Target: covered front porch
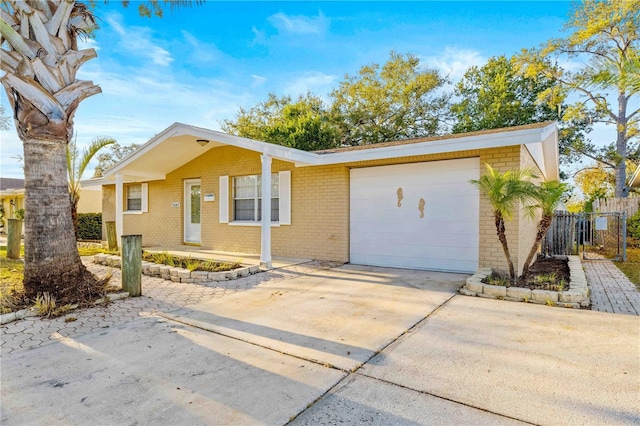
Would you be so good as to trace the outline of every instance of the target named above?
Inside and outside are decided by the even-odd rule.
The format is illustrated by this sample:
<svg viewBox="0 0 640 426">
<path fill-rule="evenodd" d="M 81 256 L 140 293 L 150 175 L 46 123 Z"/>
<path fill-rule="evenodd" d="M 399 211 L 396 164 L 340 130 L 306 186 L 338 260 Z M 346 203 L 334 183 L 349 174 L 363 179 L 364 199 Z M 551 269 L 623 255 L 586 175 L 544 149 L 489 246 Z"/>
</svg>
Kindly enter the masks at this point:
<svg viewBox="0 0 640 426">
<path fill-rule="evenodd" d="M 291 222 L 290 176 L 292 164 L 309 164 L 313 159 L 312 154 L 288 148 L 182 124 L 175 123 L 111 169 L 97 182 L 107 189 L 103 201 L 103 221 L 115 221 L 118 241 L 125 234 L 143 234 L 143 245 L 153 246 L 155 250 L 208 259 L 225 260 L 248 259 L 266 269 L 296 263 L 287 259 L 272 259 L 272 227 L 289 226 Z M 248 202 L 256 213 L 247 219 L 236 212 L 245 195 L 234 195 L 238 184 L 233 179 L 246 179 L 258 181 Z M 272 210 L 272 186 L 282 189 L 273 195 L 276 203 Z M 289 170 L 282 170 L 283 164 L 288 164 Z M 274 169 L 274 161 L 279 161 L 279 166 Z"/>
<path fill-rule="evenodd" d="M 210 260 L 233 263 L 238 262 L 243 266 L 250 266 L 262 264 L 261 254 L 256 254 L 220 251 L 187 245 L 181 245 L 179 246 L 155 246 L 143 247 L 143 250 L 149 252 L 166 252 L 174 256 L 189 257 L 204 260 Z M 271 257 L 271 268 L 277 269 L 308 262 L 311 259 L 301 259 L 277 257 Z"/>
</svg>

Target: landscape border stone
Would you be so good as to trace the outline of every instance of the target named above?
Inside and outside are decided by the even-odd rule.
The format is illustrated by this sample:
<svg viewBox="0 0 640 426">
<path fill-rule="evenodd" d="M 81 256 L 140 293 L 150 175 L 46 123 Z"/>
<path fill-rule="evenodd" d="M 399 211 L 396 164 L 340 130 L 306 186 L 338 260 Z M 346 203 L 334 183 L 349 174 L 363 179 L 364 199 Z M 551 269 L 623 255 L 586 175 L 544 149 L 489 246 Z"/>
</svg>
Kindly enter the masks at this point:
<svg viewBox="0 0 640 426">
<path fill-rule="evenodd" d="M 485 278 L 493 272 L 492 268 L 479 268 L 477 272 L 466 280 L 465 285 L 459 289 L 459 293 L 468 296 L 474 296 L 492 299 L 498 299 L 517 302 L 533 303 L 570 308 L 588 308 L 591 304 L 590 295 L 584 270 L 579 256 L 553 256 L 560 259 L 568 259 L 570 274 L 569 291 L 531 290 L 527 288 L 498 286 L 481 283 Z"/>
<path fill-rule="evenodd" d="M 215 281 L 221 281 L 232 280 L 248 276 L 260 272 L 260 265 L 253 265 L 229 271 L 216 272 L 196 271 L 189 271 L 188 269 L 156 264 L 152 262 L 142 261 L 142 273 L 149 276 L 158 277 L 175 282 L 190 283 L 203 283 Z M 94 263 L 114 267 L 121 268 L 121 263 L 120 256 L 105 254 L 96 254 L 93 259 Z"/>
</svg>

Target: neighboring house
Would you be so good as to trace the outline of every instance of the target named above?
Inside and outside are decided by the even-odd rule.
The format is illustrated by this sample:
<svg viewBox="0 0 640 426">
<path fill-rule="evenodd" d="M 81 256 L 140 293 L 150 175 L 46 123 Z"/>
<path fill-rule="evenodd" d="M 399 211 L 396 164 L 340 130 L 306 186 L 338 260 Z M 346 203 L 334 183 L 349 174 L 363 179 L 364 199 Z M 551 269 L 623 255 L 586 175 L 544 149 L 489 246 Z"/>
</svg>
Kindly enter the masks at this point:
<svg viewBox="0 0 640 426">
<path fill-rule="evenodd" d="M 463 272 L 473 272 L 480 266 L 505 266 L 502 248 L 497 238 L 491 206 L 468 181 L 484 174 L 485 162 L 500 170 L 533 167 L 546 179 L 558 179 L 557 129 L 554 122 L 440 137 L 417 139 L 314 152 L 307 152 L 182 124 L 176 122 L 105 173 L 103 179 L 103 221 L 115 221 L 118 234 L 141 234 L 144 246 L 198 245 L 210 250 L 260 254 L 262 263 L 270 265 L 272 256 L 314 259 L 382 266 Z M 521 267 L 535 237 L 536 224 L 520 211 L 506 227 L 514 262 Z M 271 196 L 262 198 L 270 190 Z"/>
<path fill-rule="evenodd" d="M 6 227 L 6 219 L 15 218 L 15 212 L 20 209 L 24 208 L 24 197 L 25 191 L 23 179 L 4 178 L 0 178 L 0 198 L 4 212 L 4 216 L 3 225 Z M 102 194 L 100 186 L 83 188 L 78 206 L 78 213 L 94 213 L 101 212 L 102 208 Z M 6 232 L 6 228 L 4 228 L 0 232 Z"/>
<path fill-rule="evenodd" d="M 7 219 L 12 219 L 16 218 L 16 212 L 20 209 L 24 208 L 24 179 L 4 178 L 0 178 L 0 203 L 2 207 L 3 217 L 0 221 L 0 232 L 6 233 L 7 227 Z"/>
</svg>

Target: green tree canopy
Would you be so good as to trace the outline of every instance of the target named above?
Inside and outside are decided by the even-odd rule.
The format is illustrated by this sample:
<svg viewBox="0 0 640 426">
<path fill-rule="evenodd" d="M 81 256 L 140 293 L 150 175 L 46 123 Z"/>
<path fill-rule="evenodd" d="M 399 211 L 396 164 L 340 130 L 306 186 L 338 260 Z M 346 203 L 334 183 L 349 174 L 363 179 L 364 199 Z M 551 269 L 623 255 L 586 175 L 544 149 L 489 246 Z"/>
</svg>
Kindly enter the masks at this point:
<svg viewBox="0 0 640 426">
<path fill-rule="evenodd" d="M 473 66 L 469 68 L 461 80 L 455 87 L 455 96 L 460 100 L 450 106 L 454 121 L 452 132 L 457 133 L 514 126 L 554 120 L 558 120 L 558 109 L 538 100 L 539 94 L 550 89 L 557 85 L 556 81 L 543 75 L 538 78 L 528 77 L 518 72 L 518 68 L 514 58 L 507 58 L 503 56 L 491 57 L 486 64 L 481 67 Z"/>
<path fill-rule="evenodd" d="M 563 91 L 578 94 L 582 99 L 563 111 L 563 120 L 583 122 L 599 122 L 611 125 L 616 133 L 615 141 L 602 148 L 588 142 L 577 140 L 568 147 L 575 154 L 574 159 L 585 155 L 615 169 L 615 196 L 627 197 L 629 189 L 625 186 L 626 172 L 626 160 L 638 156 L 638 130 L 640 122 L 640 110 L 631 99 L 638 99 L 639 87 L 633 73 L 638 71 L 633 66 L 640 47 L 640 0 L 585 0 L 575 3 L 573 11 L 565 25 L 568 35 L 564 38 L 550 40 L 539 49 L 524 50 L 520 58 L 527 67 L 527 75 L 534 77 L 542 74 L 559 82 Z M 550 58 L 576 59 L 587 64 L 574 71 L 547 66 Z M 551 102 L 557 93 L 554 88 L 540 95 Z"/>
<path fill-rule="evenodd" d="M 328 112 L 322 100 L 309 92 L 303 96 L 299 96 L 295 101 L 289 96 L 279 97 L 273 93 L 269 95 L 268 99 L 247 110 L 241 108 L 234 120 L 225 120 L 220 124 L 225 132 L 241 136 L 307 151 L 332 148 L 338 146 L 338 133 L 336 128 L 332 123 Z"/>
<path fill-rule="evenodd" d="M 106 152 L 103 150 L 95 154 L 98 162 L 97 166 L 95 167 L 93 177 L 96 178 L 103 176 L 104 172 L 129 155 L 138 149 L 140 145 L 136 144 L 126 145 L 121 145 L 115 140 L 111 145 L 110 143 Z"/>
<path fill-rule="evenodd" d="M 340 132 L 340 141 L 342 145 L 362 145 L 402 139 L 437 135 L 443 128 L 449 96 L 440 90 L 447 80 L 437 71 L 423 67 L 415 55 L 391 52 L 389 60 L 381 66 L 375 63 L 363 66 L 355 76 L 346 75 L 344 79 L 331 94 L 333 118 Z"/>
</svg>

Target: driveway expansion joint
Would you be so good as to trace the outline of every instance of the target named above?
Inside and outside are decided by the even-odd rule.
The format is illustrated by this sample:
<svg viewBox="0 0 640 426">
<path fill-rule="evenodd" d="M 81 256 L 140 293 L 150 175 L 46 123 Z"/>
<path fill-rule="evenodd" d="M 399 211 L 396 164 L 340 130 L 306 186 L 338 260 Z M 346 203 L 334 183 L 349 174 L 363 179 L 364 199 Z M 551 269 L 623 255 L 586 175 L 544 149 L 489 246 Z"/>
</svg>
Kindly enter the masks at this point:
<svg viewBox="0 0 640 426">
<path fill-rule="evenodd" d="M 353 374 L 358 374 L 377 380 L 377 378 L 358 373 L 359 370 L 382 352 L 395 343 L 404 336 L 408 334 L 413 330 L 420 326 L 432 316 L 438 312 L 455 297 L 459 294 L 454 293 L 429 313 L 390 341 L 381 348 L 375 352 L 366 360 L 346 373 L 348 374 L 331 387 L 324 392 L 304 409 L 290 418 L 289 422 L 284 425 L 290 425 L 293 421 L 315 405 L 319 401 L 339 386 Z"/>
</svg>

